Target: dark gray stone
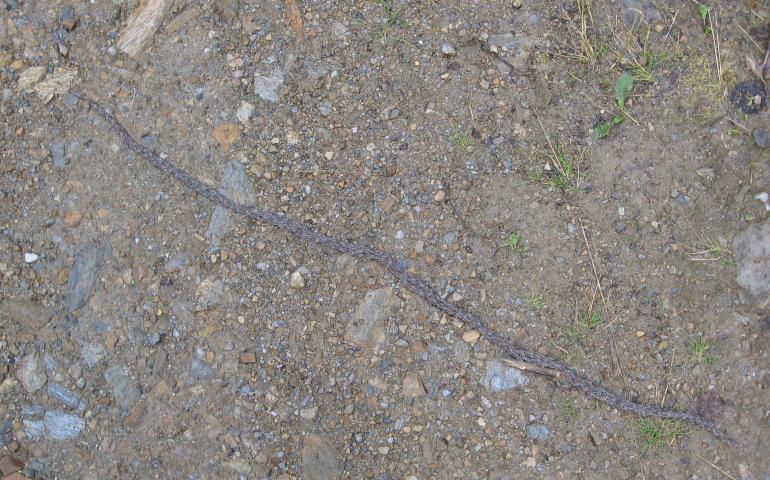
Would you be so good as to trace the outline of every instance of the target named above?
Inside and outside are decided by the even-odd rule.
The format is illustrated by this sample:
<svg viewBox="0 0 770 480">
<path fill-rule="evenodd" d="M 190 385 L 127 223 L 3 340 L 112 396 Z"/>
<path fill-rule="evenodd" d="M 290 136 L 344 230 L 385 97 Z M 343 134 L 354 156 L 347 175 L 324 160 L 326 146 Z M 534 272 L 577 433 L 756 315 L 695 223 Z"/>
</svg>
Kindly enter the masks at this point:
<svg viewBox="0 0 770 480">
<path fill-rule="evenodd" d="M 90 298 L 99 279 L 99 274 L 108 255 L 110 250 L 108 246 L 99 247 L 94 244 L 88 244 L 79 251 L 76 258 L 75 263 L 69 275 L 68 282 L 68 295 L 66 305 L 67 313 L 71 313 L 78 310 L 84 306 Z"/>
<path fill-rule="evenodd" d="M 221 191 L 228 196 L 237 202 L 251 206 L 255 204 L 256 199 L 256 195 L 252 184 L 246 173 L 245 167 L 239 161 L 233 160 L 227 164 L 224 170 L 222 181 Z M 218 249 L 221 244 L 223 237 L 229 232 L 233 225 L 233 213 L 221 206 L 216 206 L 212 215 L 208 230 L 208 236 L 210 240 L 212 249 Z"/>
<path fill-rule="evenodd" d="M 139 393 L 127 373 L 125 367 L 117 365 L 107 369 L 104 375 L 107 382 L 111 386 L 113 398 L 123 411 L 128 411 L 137 400 Z"/>
<path fill-rule="evenodd" d="M 526 428 L 527 437 L 534 440 L 542 441 L 547 440 L 550 434 L 550 430 L 546 427 L 542 425 L 528 425 Z"/>
<path fill-rule="evenodd" d="M 753 130 L 752 135 L 756 145 L 762 149 L 766 149 L 770 148 L 770 134 L 768 134 L 768 131 L 762 128 L 757 128 Z"/>
<path fill-rule="evenodd" d="M 65 148 L 64 143 L 53 143 L 50 147 L 50 153 L 52 158 L 53 164 L 56 168 L 62 169 L 66 167 L 67 163 Z"/>
<path fill-rule="evenodd" d="M 751 226 L 734 240 L 734 247 L 737 271 L 736 282 L 743 290 L 745 300 L 749 303 L 756 304 L 763 308 L 770 304 L 770 221 L 765 221 L 760 224 L 755 224 Z"/>
</svg>

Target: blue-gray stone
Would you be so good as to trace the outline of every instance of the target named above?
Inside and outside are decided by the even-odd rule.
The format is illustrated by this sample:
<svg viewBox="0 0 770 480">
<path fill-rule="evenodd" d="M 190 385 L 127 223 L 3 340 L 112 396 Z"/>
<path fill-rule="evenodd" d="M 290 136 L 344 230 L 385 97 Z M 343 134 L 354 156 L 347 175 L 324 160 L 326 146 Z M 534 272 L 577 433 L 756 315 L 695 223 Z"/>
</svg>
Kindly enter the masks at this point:
<svg viewBox="0 0 770 480">
<path fill-rule="evenodd" d="M 45 429 L 48 436 L 56 440 L 66 440 L 76 438 L 86 426 L 84 419 L 78 416 L 55 410 L 50 410 L 45 412 L 44 421 Z"/>
<path fill-rule="evenodd" d="M 109 254 L 110 250 L 108 246 L 99 247 L 94 244 L 88 244 L 79 251 L 76 257 L 75 263 L 68 277 L 68 295 L 66 305 L 67 313 L 71 313 L 80 309 L 87 303 L 99 279 L 99 274 L 104 263 Z"/>
<path fill-rule="evenodd" d="M 56 383 L 49 383 L 48 386 L 47 392 L 50 397 L 58 401 L 64 405 L 74 409 L 77 409 L 80 404 L 81 400 L 77 394 L 63 386 Z"/>
<path fill-rule="evenodd" d="M 546 427 L 542 425 L 528 425 L 526 428 L 527 437 L 534 440 L 542 441 L 547 440 L 550 434 L 550 430 Z"/>
</svg>

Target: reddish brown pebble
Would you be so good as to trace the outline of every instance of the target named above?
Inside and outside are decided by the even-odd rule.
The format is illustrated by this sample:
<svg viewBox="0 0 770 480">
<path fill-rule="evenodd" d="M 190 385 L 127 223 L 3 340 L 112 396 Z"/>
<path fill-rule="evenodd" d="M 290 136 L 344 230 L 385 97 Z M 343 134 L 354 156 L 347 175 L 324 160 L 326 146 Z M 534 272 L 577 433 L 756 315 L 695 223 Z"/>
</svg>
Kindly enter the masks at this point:
<svg viewBox="0 0 770 480">
<path fill-rule="evenodd" d="M 256 363 L 256 357 L 254 353 L 248 352 L 244 352 L 240 354 L 240 362 L 246 364 L 251 364 Z"/>
</svg>

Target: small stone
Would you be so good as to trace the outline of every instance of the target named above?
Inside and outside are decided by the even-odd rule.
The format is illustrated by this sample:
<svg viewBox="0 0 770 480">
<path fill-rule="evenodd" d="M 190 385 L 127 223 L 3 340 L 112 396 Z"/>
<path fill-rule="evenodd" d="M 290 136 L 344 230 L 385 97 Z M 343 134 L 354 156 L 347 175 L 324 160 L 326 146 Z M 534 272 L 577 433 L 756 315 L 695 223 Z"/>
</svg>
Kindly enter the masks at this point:
<svg viewBox="0 0 770 480">
<path fill-rule="evenodd" d="M 17 371 L 17 378 L 25 390 L 29 393 L 33 393 L 42 388 L 46 383 L 48 378 L 46 373 L 46 369 L 37 352 L 33 352 L 25 356 L 22 360 Z"/>
<path fill-rule="evenodd" d="M 313 434 L 305 436 L 303 442 L 303 446 L 300 454 L 301 458 L 300 463 L 300 478 L 307 480 L 335 480 L 340 478 L 342 474 L 342 469 L 337 459 L 337 454 L 325 437 Z"/>
<path fill-rule="evenodd" d="M 290 281 L 290 286 L 295 289 L 300 289 L 305 287 L 305 281 L 301 273 L 297 270 L 291 274 Z"/>
<path fill-rule="evenodd" d="M 319 407 L 314 406 L 312 407 L 311 407 L 300 409 L 299 413 L 300 417 L 305 418 L 303 419 L 311 420 L 315 418 L 317 414 L 318 408 Z"/>
<path fill-rule="evenodd" d="M 222 280 L 216 280 L 211 277 L 203 279 L 196 289 L 196 299 L 198 308 L 205 309 L 218 304 L 224 291 L 224 286 Z"/>
<path fill-rule="evenodd" d="M 78 416 L 55 410 L 49 410 L 45 413 L 43 422 L 45 427 L 46 433 L 52 438 L 56 440 L 68 440 L 76 438 L 85 429 L 85 423 L 84 419 Z"/>
<path fill-rule="evenodd" d="M 755 142 L 756 146 L 762 149 L 766 149 L 770 148 L 770 134 L 768 134 L 768 131 L 762 128 L 757 128 L 753 130 L 752 135 Z"/>
<path fill-rule="evenodd" d="M 63 28 L 69 31 L 73 30 L 76 26 L 78 21 L 74 7 L 70 5 L 65 5 L 62 9 L 60 16 L 60 20 Z"/>
<path fill-rule="evenodd" d="M 12 320 L 18 322 L 22 328 L 34 330 L 39 328 L 46 324 L 53 315 L 53 311 L 43 306 L 24 300 L 19 300 L 5 299 L 0 305 L 0 316 L 6 316 Z"/>
<path fill-rule="evenodd" d="M 62 169 L 66 167 L 67 163 L 65 148 L 65 145 L 62 143 L 53 143 L 50 147 L 50 152 L 52 159 L 53 165 L 57 168 Z"/>
<path fill-rule="evenodd" d="M 74 228 L 78 227 L 81 223 L 83 218 L 83 214 L 76 210 L 70 210 L 65 214 L 63 218 L 63 222 L 69 227 Z"/>
<path fill-rule="evenodd" d="M 526 428 L 527 437 L 534 440 L 543 441 L 547 439 L 550 434 L 550 430 L 546 427 L 542 425 L 528 425 Z"/>
<path fill-rule="evenodd" d="M 48 396 L 58 401 L 64 405 L 74 409 L 79 407 L 81 399 L 77 394 L 70 390 L 54 382 L 49 382 L 47 390 Z"/>
<path fill-rule="evenodd" d="M 17 91 L 22 91 L 27 89 L 31 87 L 39 81 L 46 72 L 46 67 L 42 66 L 34 66 L 28 68 L 21 73 L 18 78 L 17 83 Z"/>
<path fill-rule="evenodd" d="M 221 184 L 221 191 L 236 202 L 249 206 L 255 205 L 256 201 L 256 196 L 254 188 L 251 181 L 247 175 L 245 166 L 236 160 L 231 160 L 224 168 Z M 212 213 L 207 232 L 207 236 L 210 242 L 211 249 L 215 251 L 219 249 L 225 236 L 230 232 L 235 225 L 234 214 L 230 211 L 221 206 L 217 205 Z"/>
<path fill-rule="evenodd" d="M 319 112 L 322 117 L 327 117 L 331 115 L 333 111 L 332 105 L 330 101 L 328 100 L 324 100 L 320 103 L 319 108 Z"/>
<path fill-rule="evenodd" d="M 328 152 L 325 152 L 324 156 L 327 161 L 331 161 L 334 157 L 335 156 L 335 152 L 331 151 L 326 151 Z"/>
<path fill-rule="evenodd" d="M 403 381 L 402 390 L 405 396 L 410 397 L 424 397 L 427 393 L 422 381 L 417 374 L 413 373 L 408 373 L 405 377 Z"/>
<path fill-rule="evenodd" d="M 75 263 L 69 273 L 68 280 L 67 313 L 71 313 L 83 307 L 89 300 L 97 283 L 100 279 L 100 272 L 105 260 L 109 256 L 110 250 L 108 246 L 100 247 L 93 244 L 88 244 L 79 251 L 76 257 Z"/>
<path fill-rule="evenodd" d="M 4 478 L 8 478 L 12 474 L 19 471 L 24 468 L 24 462 L 14 457 L 10 456 L 3 456 L 0 460 L 0 473 Z"/>
<path fill-rule="evenodd" d="M 441 46 L 441 53 L 446 56 L 451 56 L 449 57 L 456 55 L 456 50 L 454 46 L 452 44 L 448 43 L 443 43 Z"/>
<path fill-rule="evenodd" d="M 380 207 L 383 212 L 388 213 L 393 209 L 397 202 L 397 199 L 393 195 L 389 195 L 381 202 Z"/>
<path fill-rule="evenodd" d="M 386 287 L 381 289 L 368 292 L 364 300 L 358 304 L 355 312 L 346 328 L 345 341 L 354 345 L 373 349 L 386 338 L 383 326 L 385 320 L 396 303 L 396 298 L 391 288 Z"/>
<path fill-rule="evenodd" d="M 111 386 L 113 399 L 120 407 L 125 412 L 129 411 L 138 398 L 139 393 L 127 373 L 125 368 L 121 365 L 117 365 L 107 369 L 104 374 L 107 384 Z"/>
<path fill-rule="evenodd" d="M 255 75 L 254 85 L 255 93 L 263 100 L 270 102 L 275 102 L 278 100 L 280 91 L 284 81 L 283 73 L 280 70 L 269 76 Z"/>
<path fill-rule="evenodd" d="M 473 344 L 477 343 L 480 337 L 480 333 L 476 330 L 470 330 L 463 333 L 462 338 L 465 342 L 472 344 Z"/>
<path fill-rule="evenodd" d="M 388 454 L 390 449 L 389 448 L 388 446 L 381 446 L 379 447 L 378 448 L 378 453 L 382 455 L 386 455 Z"/>
<path fill-rule="evenodd" d="M 239 357 L 240 363 L 247 364 L 253 364 L 257 362 L 256 356 L 254 353 L 250 352 L 242 352 Z"/>
<path fill-rule="evenodd" d="M 29 252 L 25 252 L 27 253 L 24 253 L 24 262 L 30 264 L 36 262 L 39 258 L 38 254 Z"/>
<path fill-rule="evenodd" d="M 250 103 L 242 100 L 240 106 L 236 113 L 236 117 L 241 124 L 248 125 L 253 115 L 255 110 L 255 106 Z"/>
<path fill-rule="evenodd" d="M 217 143 L 226 149 L 230 147 L 233 143 L 239 139 L 241 132 L 240 128 L 234 124 L 226 123 L 216 127 L 213 131 L 212 134 Z"/>
<path fill-rule="evenodd" d="M 491 361 L 487 363 L 485 376 L 482 381 L 485 387 L 495 394 L 507 390 L 511 390 L 516 388 L 520 385 L 525 385 L 529 383 L 529 378 L 523 374 L 520 370 L 508 366 L 498 361 Z"/>
<path fill-rule="evenodd" d="M 84 361 L 89 368 L 94 368 L 105 357 L 106 353 L 105 349 L 103 345 L 98 343 L 91 344 L 85 345 L 82 349 L 81 353 Z"/>
<path fill-rule="evenodd" d="M 444 190 L 440 190 L 434 195 L 434 199 L 436 202 L 440 202 L 444 200 L 445 198 L 445 192 Z"/>
<path fill-rule="evenodd" d="M 614 228 L 615 232 L 618 233 L 622 233 L 626 228 L 626 224 L 622 221 L 619 221 L 615 223 Z"/>
<path fill-rule="evenodd" d="M 517 9 L 521 7 L 522 5 L 522 0 L 513 0 L 512 5 L 513 7 Z"/>
<path fill-rule="evenodd" d="M 770 222 L 766 221 L 760 224 L 755 224 L 751 226 L 735 238 L 734 243 L 735 258 L 737 269 L 736 283 L 742 288 L 747 301 L 757 305 L 761 308 L 765 308 L 770 302 Z"/>
</svg>

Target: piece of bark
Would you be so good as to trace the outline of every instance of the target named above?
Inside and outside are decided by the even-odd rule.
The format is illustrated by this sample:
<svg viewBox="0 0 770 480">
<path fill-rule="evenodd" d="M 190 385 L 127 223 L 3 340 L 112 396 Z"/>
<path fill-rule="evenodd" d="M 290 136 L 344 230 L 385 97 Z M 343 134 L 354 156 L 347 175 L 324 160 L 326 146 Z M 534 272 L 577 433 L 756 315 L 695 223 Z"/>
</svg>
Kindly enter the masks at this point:
<svg viewBox="0 0 770 480">
<path fill-rule="evenodd" d="M 125 26 L 118 39 L 118 49 L 132 57 L 136 57 L 142 50 L 160 26 L 168 12 L 173 0 L 142 0 L 139 5 L 132 13 L 128 19 Z"/>
</svg>

